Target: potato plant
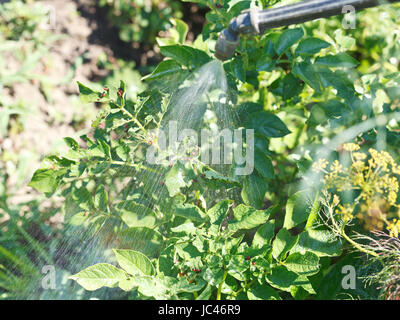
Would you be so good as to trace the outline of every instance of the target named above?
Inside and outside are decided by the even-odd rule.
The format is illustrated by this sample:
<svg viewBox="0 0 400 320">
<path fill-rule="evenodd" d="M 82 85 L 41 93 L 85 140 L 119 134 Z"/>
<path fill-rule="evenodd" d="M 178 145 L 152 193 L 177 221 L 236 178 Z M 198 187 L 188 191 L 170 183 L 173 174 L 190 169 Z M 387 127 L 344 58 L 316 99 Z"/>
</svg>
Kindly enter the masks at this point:
<svg viewBox="0 0 400 320">
<path fill-rule="evenodd" d="M 71 277 L 87 290 L 94 290 L 104 287 L 118 287 L 140 299 L 283 299 L 338 298 L 340 294 L 366 298 L 379 295 L 376 289 L 361 285 L 348 290 L 341 287 L 341 266 L 348 264 L 363 267 L 363 259 L 349 252 L 355 249 L 368 256 L 372 253 L 358 245 L 343 232 L 338 233 L 331 227 L 344 217 L 339 214 L 327 222 L 322 216 L 329 206 L 322 191 L 326 186 L 318 180 L 307 181 L 320 156 L 320 150 L 327 142 L 363 121 L 370 124 L 379 114 L 381 122 L 347 135 L 345 140 L 331 148 L 328 155 L 332 159 L 340 159 L 344 152 L 340 144 L 350 140 L 366 147 L 376 146 L 385 136 L 384 145 L 395 163 L 399 161 L 399 124 L 391 119 L 399 119 L 398 70 L 362 73 L 357 69 L 359 62 L 352 51 L 355 39 L 340 32 L 327 33 L 322 37 L 313 36 L 319 23 L 268 31 L 265 35 L 243 39 L 234 57 L 223 64 L 228 81 L 235 127 L 255 130 L 254 172 L 246 176 L 236 176 L 200 161 L 194 156 L 172 164 L 148 165 L 144 155 L 148 146 L 156 143 L 150 132 L 161 127 L 170 107 L 169 101 L 179 86 L 190 87 L 195 71 L 213 59 L 213 46 L 218 33 L 241 11 L 249 7 L 250 1 L 220 1 L 199 0 L 195 2 L 211 7 L 203 32 L 192 44 L 186 41 L 187 28 L 182 21 L 169 38 L 159 40 L 161 54 L 166 57 L 145 79 L 148 89 L 134 97 L 127 96 L 124 82 L 117 88 L 105 87 L 100 93 L 79 82 L 82 101 L 100 103 L 105 106 L 93 124 L 93 134 L 80 136 L 80 140 L 65 137 L 69 150 L 67 154 L 47 156 L 44 167 L 35 172 L 30 185 L 49 196 L 57 192 L 65 198 L 64 209 L 66 218 L 70 223 L 101 232 L 105 225 L 111 225 L 112 236 L 120 245 L 113 250 L 116 266 L 108 262 L 91 265 Z M 398 186 L 392 190 L 392 205 L 398 206 Z M 278 1 L 256 2 L 262 9 Z M 342 227 L 350 232 L 360 227 L 346 224 Z M 205 108 L 209 108 L 216 102 L 211 99 Z"/>
<path fill-rule="evenodd" d="M 167 2 L 156 0 L 149 1 L 119 0 L 99 0 L 99 6 L 108 8 L 108 16 L 110 20 L 115 26 L 119 28 L 119 33 L 120 39 L 126 42 L 132 42 L 132 41 L 150 44 L 154 43 L 155 38 L 160 31 L 164 31 L 172 26 L 170 19 L 174 17 L 179 18 L 181 14 L 180 2 L 176 1 L 165 1 Z"/>
</svg>

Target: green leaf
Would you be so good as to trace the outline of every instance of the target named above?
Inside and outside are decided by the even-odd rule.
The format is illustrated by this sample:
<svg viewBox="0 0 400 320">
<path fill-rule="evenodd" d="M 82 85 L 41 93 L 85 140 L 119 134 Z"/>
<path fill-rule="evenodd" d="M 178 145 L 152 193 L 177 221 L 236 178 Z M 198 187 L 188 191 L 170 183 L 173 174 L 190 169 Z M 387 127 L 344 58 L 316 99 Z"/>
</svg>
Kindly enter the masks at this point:
<svg viewBox="0 0 400 320">
<path fill-rule="evenodd" d="M 197 229 L 193 223 L 192 222 L 189 222 L 185 223 L 173 228 L 171 228 L 171 231 L 175 233 L 180 233 L 182 232 L 188 234 L 195 234 L 197 230 Z"/>
<path fill-rule="evenodd" d="M 210 221 L 213 225 L 214 224 L 220 225 L 225 217 L 230 207 L 233 203 L 233 201 L 231 200 L 223 200 L 218 203 L 210 209 L 207 211 L 207 215 L 210 217 Z"/>
<path fill-rule="evenodd" d="M 314 67 L 314 66 L 310 64 L 305 62 L 301 62 L 301 63 L 295 65 L 292 71 L 293 74 L 302 80 L 313 89 L 318 93 L 322 93 L 320 79 L 318 73 L 318 72 Z"/>
<path fill-rule="evenodd" d="M 254 153 L 254 166 L 258 173 L 263 177 L 267 179 L 272 179 L 275 177 L 274 168 L 271 159 L 266 155 L 262 152 L 257 149 L 256 149 Z"/>
<path fill-rule="evenodd" d="M 99 263 L 83 270 L 76 274 L 68 278 L 74 280 L 87 290 L 91 291 L 96 290 L 102 287 L 113 287 L 118 284 L 118 282 L 129 277 L 124 271 L 112 265 L 104 263 Z"/>
<path fill-rule="evenodd" d="M 130 227 L 146 227 L 150 228 L 155 226 L 156 220 L 156 216 L 155 212 L 151 209 L 143 205 L 131 200 L 127 200 L 119 203 L 115 208 L 120 215 L 122 220 Z"/>
<path fill-rule="evenodd" d="M 296 193 L 289 197 L 286 207 L 286 211 L 284 223 L 284 228 L 288 229 L 288 230 L 294 227 L 307 220 L 313 206 L 314 199 L 315 195 L 309 190 L 303 190 Z"/>
<path fill-rule="evenodd" d="M 236 57 L 225 65 L 225 69 L 226 68 L 238 79 L 243 82 L 247 81 L 246 80 L 246 72 L 243 65 L 243 59 L 239 56 L 240 57 Z"/>
<path fill-rule="evenodd" d="M 243 215 L 239 221 L 230 221 L 227 230 L 230 232 L 235 232 L 239 230 L 246 230 L 254 228 L 266 222 L 273 211 L 274 211 L 275 207 L 272 207 L 267 210 L 257 210 L 251 207 L 247 207 L 247 212 Z M 245 207 L 243 204 L 237 207 Z"/>
<path fill-rule="evenodd" d="M 174 288 L 175 293 L 181 293 L 186 292 L 190 293 L 197 292 L 204 288 L 207 283 L 202 279 L 197 277 L 195 282 L 189 282 L 187 278 L 180 278 L 178 282 Z"/>
<path fill-rule="evenodd" d="M 212 59 L 205 53 L 205 52 L 188 46 L 182 45 L 178 45 L 161 46 L 160 48 L 161 54 L 167 57 L 171 58 L 175 60 L 179 63 L 188 67 L 200 66 L 206 63 Z"/>
<path fill-rule="evenodd" d="M 253 113 L 246 123 L 246 127 L 250 129 L 254 129 L 255 133 L 258 133 L 266 136 L 267 137 L 274 137 L 272 138 L 287 136 L 285 135 L 291 134 L 289 130 L 279 117 L 272 113 L 263 111 L 264 112 L 259 112 Z"/>
<path fill-rule="evenodd" d="M 203 275 L 203 279 L 208 283 L 213 286 L 216 286 L 220 284 L 223 280 L 224 275 L 224 271 L 219 267 L 215 268 L 207 268 L 204 273 Z"/>
<path fill-rule="evenodd" d="M 297 42 L 304 34 L 303 30 L 300 28 L 296 28 L 292 29 L 288 29 L 283 32 L 280 36 L 275 46 L 277 54 L 279 55 L 281 54 Z"/>
<path fill-rule="evenodd" d="M 119 265 L 128 273 L 132 275 L 153 275 L 155 272 L 154 267 L 151 262 L 143 253 L 132 250 L 120 249 L 112 249 L 115 255 Z"/>
<path fill-rule="evenodd" d="M 330 256 L 339 256 L 342 251 L 342 244 L 330 231 L 326 230 L 321 230 L 307 229 L 300 234 L 298 243 L 293 248 L 291 252 L 299 252 L 303 254 L 309 251 L 315 254 L 319 257 Z"/>
<path fill-rule="evenodd" d="M 171 290 L 172 292 L 178 280 L 170 277 L 166 277 L 160 278 L 162 277 L 139 276 L 140 277 L 135 277 L 134 281 L 136 286 L 138 287 L 138 291 L 145 296 L 149 297 L 153 297 L 158 300 L 165 300 L 170 299 L 171 295 Z"/>
<path fill-rule="evenodd" d="M 29 184 L 27 185 L 34 188 L 40 192 L 47 193 L 51 193 L 55 192 L 57 188 L 59 183 L 58 172 L 54 170 L 48 169 L 40 169 L 36 170 Z"/>
<path fill-rule="evenodd" d="M 187 24 L 183 21 L 179 19 L 175 18 L 176 19 L 172 19 L 173 23 L 175 24 L 175 28 L 179 36 L 178 41 L 179 43 L 183 44 L 186 38 L 189 28 Z"/>
<path fill-rule="evenodd" d="M 106 158 L 111 159 L 111 149 L 109 145 L 106 141 L 102 140 L 99 140 L 99 148 L 102 152 Z"/>
<path fill-rule="evenodd" d="M 300 79 L 296 77 L 291 73 L 288 73 L 283 79 L 280 84 L 279 90 L 277 91 L 281 90 L 281 93 L 278 93 L 282 96 L 283 100 L 289 100 L 299 95 L 303 89 L 303 84 L 302 84 Z"/>
<path fill-rule="evenodd" d="M 163 243 L 163 238 L 161 234 L 155 230 L 150 228 L 144 227 L 132 227 L 120 231 L 116 236 L 116 242 L 119 243 L 119 248 L 128 248 L 137 251 L 139 251 L 148 256 L 157 256 L 162 247 Z"/>
<path fill-rule="evenodd" d="M 173 197 L 179 193 L 180 193 L 180 189 L 186 187 L 186 184 L 183 177 L 183 170 L 179 164 L 175 164 L 170 170 L 167 174 L 165 178 L 165 184 L 168 190 L 170 196 Z"/>
<path fill-rule="evenodd" d="M 189 50 L 184 46 L 178 45 L 171 45 L 167 46 L 164 46 L 160 47 L 161 54 L 165 56 L 173 59 L 180 63 L 182 65 L 189 66 L 194 57 L 193 56 Z"/>
<path fill-rule="evenodd" d="M 172 258 L 175 254 L 176 250 L 175 249 L 175 244 L 172 244 L 163 249 L 160 254 L 157 260 L 157 272 L 163 274 L 167 276 L 175 276 L 173 269 L 174 267 L 174 262 Z"/>
<path fill-rule="evenodd" d="M 241 193 L 242 198 L 245 204 L 250 205 L 256 208 L 263 208 L 265 195 L 268 189 L 268 183 L 261 177 L 257 174 L 253 172 L 251 175 L 245 176 L 243 183 L 243 187 Z"/>
<path fill-rule="evenodd" d="M 310 252 L 306 252 L 304 255 L 298 252 L 290 254 L 286 260 L 285 265 L 287 269 L 296 273 L 300 275 L 309 276 L 319 272 L 319 260 L 318 256 Z"/>
<path fill-rule="evenodd" d="M 275 65 L 275 61 L 269 56 L 264 54 L 257 60 L 256 65 L 256 69 L 258 72 L 263 71 L 270 72 L 274 66 Z"/>
<path fill-rule="evenodd" d="M 79 149 L 79 145 L 77 141 L 76 142 L 73 138 L 67 137 L 66 137 L 62 139 L 64 140 L 64 141 L 68 147 L 76 151 Z"/>
<path fill-rule="evenodd" d="M 272 248 L 272 254 L 275 259 L 280 260 L 284 259 L 286 254 L 290 251 L 297 242 L 298 240 L 298 236 L 292 236 L 289 231 L 288 231 L 284 228 L 282 228 L 278 233 L 275 238 L 273 242 Z"/>
<path fill-rule="evenodd" d="M 332 55 L 328 55 L 323 57 L 319 57 L 315 60 L 315 64 L 319 65 L 323 65 L 331 67 L 335 67 L 352 68 L 356 67 L 359 63 L 359 62 L 349 55 L 345 53 L 338 53 L 340 54 Z"/>
<path fill-rule="evenodd" d="M 291 292 L 294 286 L 299 286 L 306 290 L 307 292 L 311 293 L 315 293 L 310 282 L 307 277 L 298 275 L 294 272 L 287 270 L 284 266 L 280 266 L 280 265 L 273 268 L 270 274 L 267 274 L 266 277 L 267 282 L 272 286 L 276 288 L 287 292 Z"/>
<path fill-rule="evenodd" d="M 182 204 L 174 206 L 173 210 L 173 214 L 197 222 L 202 222 L 206 219 L 205 215 L 201 210 L 200 208 L 195 205 L 189 204 Z"/>
<path fill-rule="evenodd" d="M 104 185 L 99 185 L 96 190 L 96 193 L 94 197 L 94 203 L 96 207 L 97 208 L 104 212 L 108 212 L 108 195 L 105 189 Z"/>
<path fill-rule="evenodd" d="M 202 292 L 196 299 L 197 300 L 209 300 L 212 293 L 213 288 L 209 283 L 204 290 Z"/>
<path fill-rule="evenodd" d="M 82 102 L 87 103 L 92 103 L 97 101 L 100 97 L 100 93 L 95 91 L 84 85 L 78 81 L 78 85 L 80 94 L 80 98 Z"/>
<path fill-rule="evenodd" d="M 210 180 L 214 180 L 218 182 L 224 183 L 226 185 L 231 185 L 240 186 L 240 185 L 239 181 L 238 181 L 232 177 L 228 177 L 223 175 L 216 171 L 215 171 L 208 170 L 204 172 L 205 178 Z"/>
<path fill-rule="evenodd" d="M 81 187 L 73 190 L 71 197 L 75 204 L 80 208 L 86 211 L 90 211 L 93 207 L 93 199 L 92 195 L 86 187 Z"/>
<path fill-rule="evenodd" d="M 255 284 L 255 285 L 250 288 L 247 292 L 247 297 L 248 295 L 249 300 L 281 300 L 280 296 L 279 295 L 276 291 L 267 284 L 262 285 L 258 283 Z"/>
<path fill-rule="evenodd" d="M 193 245 L 190 243 L 182 243 L 176 245 L 177 252 L 180 257 L 185 260 L 188 261 L 197 257 L 199 257 L 202 255 L 201 254 L 197 248 Z"/>
<path fill-rule="evenodd" d="M 142 78 L 144 80 L 152 80 L 161 78 L 167 76 L 176 74 L 178 72 L 182 71 L 181 65 L 177 62 L 174 60 L 165 60 L 161 62 L 151 74 L 147 76 Z"/>
<path fill-rule="evenodd" d="M 260 248 L 266 245 L 270 245 L 275 234 L 274 232 L 275 226 L 275 220 L 270 220 L 266 222 L 266 223 L 259 227 L 253 239 L 252 246 L 255 247 Z"/>
<path fill-rule="evenodd" d="M 250 265 L 250 262 L 245 259 L 242 255 L 236 255 L 232 257 L 231 258 L 227 267 L 228 273 L 230 275 L 236 279 L 240 281 L 245 281 L 246 279 L 245 271 L 248 270 Z"/>
<path fill-rule="evenodd" d="M 323 40 L 316 38 L 307 38 L 301 41 L 296 49 L 296 55 L 305 56 L 311 56 L 316 54 L 321 51 L 321 50 L 330 46 L 331 46 L 331 44 Z"/>
</svg>

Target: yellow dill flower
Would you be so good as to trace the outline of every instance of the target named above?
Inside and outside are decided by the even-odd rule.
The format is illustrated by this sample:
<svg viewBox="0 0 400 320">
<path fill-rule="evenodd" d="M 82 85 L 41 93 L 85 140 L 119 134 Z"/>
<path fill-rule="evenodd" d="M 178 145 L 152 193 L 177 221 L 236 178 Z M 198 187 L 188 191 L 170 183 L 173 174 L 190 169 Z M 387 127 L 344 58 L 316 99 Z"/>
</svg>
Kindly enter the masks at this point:
<svg viewBox="0 0 400 320">
<path fill-rule="evenodd" d="M 390 236 L 393 237 L 398 237 L 400 232 L 400 220 L 396 219 L 392 219 L 394 220 L 392 221 L 388 224 L 387 229 L 390 233 Z"/>
<path fill-rule="evenodd" d="M 392 172 L 395 174 L 400 175 L 400 165 L 395 164 L 397 163 L 392 163 Z"/>
<path fill-rule="evenodd" d="M 392 191 L 390 191 L 388 195 L 388 201 L 391 205 L 395 205 L 397 200 L 397 193 L 396 193 Z"/>
<path fill-rule="evenodd" d="M 332 206 L 335 207 L 340 203 L 340 199 L 338 195 L 334 194 L 332 201 Z"/>
<path fill-rule="evenodd" d="M 338 214 L 342 215 L 344 221 L 349 221 L 353 219 L 354 218 L 353 214 L 353 210 L 354 211 L 352 206 L 348 204 L 346 204 L 343 206 L 339 204 L 338 207 L 335 212 Z"/>
<path fill-rule="evenodd" d="M 370 148 L 368 153 L 357 152 L 360 148 L 356 143 L 348 143 L 343 145 L 343 149 L 351 152 L 351 165 L 346 169 L 337 159 L 329 165 L 325 159 L 320 160 L 313 167 L 323 167 L 324 175 L 323 180 L 326 190 L 332 190 L 334 193 L 350 191 L 355 193 L 354 203 L 348 204 L 340 204 L 341 200 L 335 193 L 331 198 L 331 207 L 336 208 L 335 213 L 341 216 L 346 222 L 356 217 L 362 222 L 366 230 L 382 230 L 388 225 L 387 216 L 397 210 L 400 217 L 400 205 L 398 202 L 398 196 L 400 188 L 400 181 L 398 175 L 400 175 L 400 167 L 389 153 L 385 151 L 380 151 Z M 397 225 L 394 226 L 390 225 L 393 230 Z"/>
<path fill-rule="evenodd" d="M 330 167 L 330 171 L 334 174 L 339 174 L 343 172 L 343 166 L 339 163 L 338 159 L 337 161 L 336 159 Z"/>
<path fill-rule="evenodd" d="M 363 173 L 361 172 L 368 170 L 369 166 L 368 168 L 365 164 L 365 162 L 361 161 L 356 161 L 352 163 L 351 168 L 352 171 Z"/>
<path fill-rule="evenodd" d="M 314 162 L 312 167 L 313 171 L 320 172 L 325 170 L 329 163 L 326 159 L 322 158 L 315 162 Z"/>
<path fill-rule="evenodd" d="M 354 143 L 347 143 L 343 145 L 343 149 L 350 152 L 357 151 L 360 149 L 359 145 L 358 145 Z"/>
<path fill-rule="evenodd" d="M 362 161 L 366 159 L 367 157 L 368 156 L 364 153 L 360 152 L 357 152 L 353 153 L 353 158 L 357 161 Z"/>
<path fill-rule="evenodd" d="M 379 168 L 386 172 L 390 172 L 388 166 L 391 165 L 394 161 L 393 159 L 389 153 L 385 151 L 380 152 L 376 150 L 371 148 L 370 150 L 369 148 L 369 154 L 370 152 L 372 158 L 370 163 L 372 168 Z"/>
</svg>

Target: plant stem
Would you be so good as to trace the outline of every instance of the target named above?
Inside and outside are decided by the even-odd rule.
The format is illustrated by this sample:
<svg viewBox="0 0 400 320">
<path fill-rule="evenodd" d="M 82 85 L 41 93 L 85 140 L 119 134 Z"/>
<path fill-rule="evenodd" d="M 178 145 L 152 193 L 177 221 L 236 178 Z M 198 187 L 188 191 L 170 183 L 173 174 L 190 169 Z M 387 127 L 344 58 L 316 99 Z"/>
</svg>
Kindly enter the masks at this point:
<svg viewBox="0 0 400 320">
<path fill-rule="evenodd" d="M 344 238 L 352 245 L 358 250 L 368 255 L 371 255 L 375 257 L 379 257 L 379 255 L 377 253 L 370 250 L 364 248 L 359 244 L 355 241 L 350 238 L 346 233 L 345 233 L 344 228 L 341 233 L 343 237 Z"/>
<path fill-rule="evenodd" d="M 218 288 L 217 296 L 216 300 L 221 300 L 221 296 L 222 286 L 226 279 L 228 273 L 227 270 L 224 272 L 223 279 L 220 284 Z"/>
</svg>

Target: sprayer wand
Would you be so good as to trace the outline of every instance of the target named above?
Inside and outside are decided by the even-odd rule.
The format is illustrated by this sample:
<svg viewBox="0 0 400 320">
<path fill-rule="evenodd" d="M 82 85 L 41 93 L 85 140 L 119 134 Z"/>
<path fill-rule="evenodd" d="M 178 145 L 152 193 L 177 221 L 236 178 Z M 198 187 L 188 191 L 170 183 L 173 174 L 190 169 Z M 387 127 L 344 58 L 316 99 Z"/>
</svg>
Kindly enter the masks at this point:
<svg viewBox="0 0 400 320">
<path fill-rule="evenodd" d="M 400 0 L 309 0 L 290 5 L 264 10 L 259 10 L 253 9 L 243 12 L 231 21 L 229 27 L 221 32 L 215 47 L 215 57 L 221 60 L 225 60 L 231 57 L 239 43 L 241 34 L 249 34 L 258 35 L 263 34 L 266 30 L 279 27 L 287 26 L 317 19 L 329 17 L 344 14 L 343 9 L 347 6 L 351 6 L 356 10 L 361 10 L 383 4 L 400 2 Z"/>
</svg>

